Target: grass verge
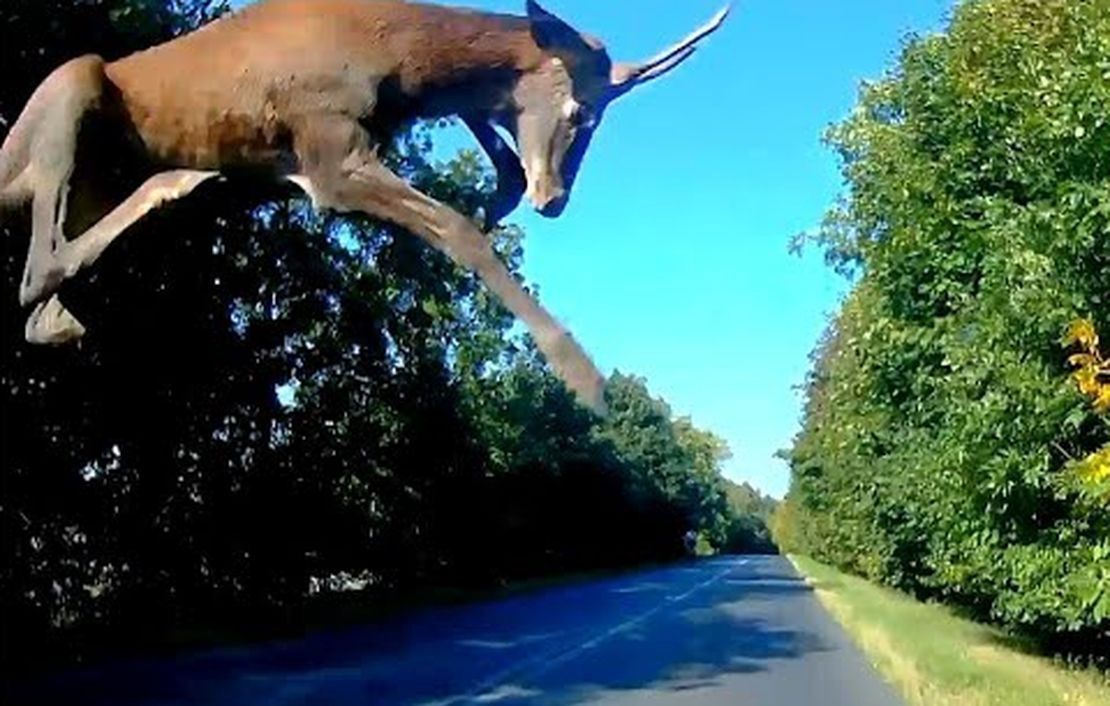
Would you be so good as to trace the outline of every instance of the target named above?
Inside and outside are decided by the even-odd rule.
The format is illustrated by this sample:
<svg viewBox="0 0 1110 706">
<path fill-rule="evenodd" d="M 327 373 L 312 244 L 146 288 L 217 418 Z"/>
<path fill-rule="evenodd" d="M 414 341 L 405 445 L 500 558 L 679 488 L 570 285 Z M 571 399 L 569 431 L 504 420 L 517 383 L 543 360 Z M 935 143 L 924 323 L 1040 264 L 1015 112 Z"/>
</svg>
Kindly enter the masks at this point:
<svg viewBox="0 0 1110 706">
<path fill-rule="evenodd" d="M 900 593 L 867 582 L 804 557 L 791 556 L 791 560 L 812 585 L 820 601 L 842 625 L 874 664 L 901 692 L 911 706 L 1110 706 L 1110 677 L 1093 670 L 1077 670 L 1010 648 L 1003 633 L 961 618 L 942 606 L 922 603 Z"/>
</svg>

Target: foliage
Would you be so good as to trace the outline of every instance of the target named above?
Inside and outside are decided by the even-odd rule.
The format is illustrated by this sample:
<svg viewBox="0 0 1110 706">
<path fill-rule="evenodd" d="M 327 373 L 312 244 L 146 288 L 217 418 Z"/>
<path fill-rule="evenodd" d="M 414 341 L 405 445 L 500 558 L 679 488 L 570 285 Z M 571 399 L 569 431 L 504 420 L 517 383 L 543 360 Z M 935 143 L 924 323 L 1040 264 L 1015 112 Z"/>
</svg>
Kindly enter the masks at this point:
<svg viewBox="0 0 1110 706">
<path fill-rule="evenodd" d="M 7 667 L 45 656 L 86 656 L 107 646 L 131 647 L 186 626 L 244 626 L 297 621 L 311 597 L 357 588 L 369 604 L 435 587 L 491 586 L 518 578 L 680 557 L 686 532 L 696 530 L 716 547 L 749 543 L 726 501 L 718 470 L 726 447 L 652 398 L 642 380 L 616 375 L 610 387 L 612 415 L 602 422 L 580 408 L 539 359 L 531 341 L 513 334 L 511 317 L 471 277 L 403 232 L 364 220 L 317 216 L 302 199 L 236 181 L 205 186 L 188 199 L 153 214 L 109 250 L 88 277 L 67 289 L 62 298 L 90 330 L 79 348 L 32 348 L 22 341 L 23 316 L 15 298 L 29 231 L 24 213 L 3 220 L 3 317 L 4 463 L 0 473 L 0 586 Z M 0 127 L 10 126 L 38 80 L 67 58 L 91 51 L 113 58 L 174 35 L 221 11 L 217 3 L 143 0 L 10 0 L 0 6 L 3 66 L 18 67 L 0 88 Z M 393 166 L 420 187 L 471 215 L 491 196 L 493 180 L 474 153 L 464 152 L 447 164 L 430 164 L 430 126 L 419 125 L 402 137 L 388 154 Z M 520 271 L 522 231 L 508 226 L 491 235 L 511 270 Z"/>
<path fill-rule="evenodd" d="M 839 152 L 849 193 L 828 215 L 816 239 L 833 265 L 856 276 L 856 285 L 813 355 L 803 427 L 791 452 L 792 488 L 773 524 L 781 544 L 890 585 L 952 602 L 1059 647 L 1090 653 L 1107 650 L 1110 637 L 1110 506 L 1069 468 L 1085 463 L 1087 476 L 1101 476 L 1110 427 L 1099 401 L 1101 365 L 1094 333 L 1110 326 L 1110 64 L 1110 3 L 1060 0 L 974 0 L 959 5 L 945 33 L 908 40 L 896 68 L 881 80 L 864 86 L 855 112 L 828 132 L 828 142 Z M 1071 330 L 1071 340 L 1087 349 L 1072 359 L 1082 391 L 1070 382 L 1059 338 L 1077 318 L 1088 322 Z"/>
<path fill-rule="evenodd" d="M 771 523 L 779 502 L 771 497 L 764 495 L 747 483 L 737 484 L 725 479 L 724 484 L 726 497 L 732 512 L 732 520 L 728 529 L 729 535 L 724 546 L 734 553 L 777 553 L 778 549 L 772 538 Z"/>
</svg>

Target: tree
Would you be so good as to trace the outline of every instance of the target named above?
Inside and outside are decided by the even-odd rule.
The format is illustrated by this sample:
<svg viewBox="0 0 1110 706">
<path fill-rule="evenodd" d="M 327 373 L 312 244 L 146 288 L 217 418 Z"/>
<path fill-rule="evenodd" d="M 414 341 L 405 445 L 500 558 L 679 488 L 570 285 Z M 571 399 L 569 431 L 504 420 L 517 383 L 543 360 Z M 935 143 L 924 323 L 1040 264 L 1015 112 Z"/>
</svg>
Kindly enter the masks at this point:
<svg viewBox="0 0 1110 706">
<path fill-rule="evenodd" d="M 1110 47 L 1110 12 L 1103 2 L 979 0 L 960 4 L 946 33 L 909 40 L 889 75 L 864 87 L 856 111 L 827 135 L 842 162 L 849 193 L 828 215 L 816 239 L 833 264 L 858 276 L 855 287 L 815 354 L 802 430 L 792 450 L 792 490 L 776 521 L 778 535 L 797 548 L 872 578 L 969 607 L 980 615 L 1058 646 L 1090 652 L 1104 648 L 1110 631 L 1110 507 L 1075 472 L 1075 463 L 1110 443 L 1110 424 L 1070 381 L 1061 339 L 1072 320 L 1087 317 L 1096 330 L 1108 330 L 1106 296 L 1110 289 L 1110 131 L 1110 85 L 1105 78 L 1105 58 Z"/>
</svg>

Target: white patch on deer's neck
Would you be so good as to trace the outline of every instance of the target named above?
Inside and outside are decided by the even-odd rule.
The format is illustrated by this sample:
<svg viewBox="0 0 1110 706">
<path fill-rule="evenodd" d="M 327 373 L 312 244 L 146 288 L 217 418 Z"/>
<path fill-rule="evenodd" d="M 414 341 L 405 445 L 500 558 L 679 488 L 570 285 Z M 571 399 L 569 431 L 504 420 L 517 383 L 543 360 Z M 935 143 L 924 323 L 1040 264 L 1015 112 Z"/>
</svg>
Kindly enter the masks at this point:
<svg viewBox="0 0 1110 706">
<path fill-rule="evenodd" d="M 567 99 L 562 108 L 562 114 L 565 119 L 570 119 L 579 108 L 579 104 L 573 99 Z"/>
</svg>

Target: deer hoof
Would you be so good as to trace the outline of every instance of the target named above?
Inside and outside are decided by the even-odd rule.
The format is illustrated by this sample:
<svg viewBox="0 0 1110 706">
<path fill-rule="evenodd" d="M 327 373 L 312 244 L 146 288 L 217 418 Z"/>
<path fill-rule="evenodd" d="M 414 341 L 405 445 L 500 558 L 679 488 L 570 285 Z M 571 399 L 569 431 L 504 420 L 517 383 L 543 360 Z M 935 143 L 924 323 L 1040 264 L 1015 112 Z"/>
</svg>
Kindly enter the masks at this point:
<svg viewBox="0 0 1110 706">
<path fill-rule="evenodd" d="M 39 345 L 51 345 L 58 346 L 65 345 L 80 339 L 85 335 L 86 329 L 62 304 L 56 295 L 45 301 L 37 304 L 28 318 L 25 329 L 25 337 L 28 343 Z"/>
</svg>

